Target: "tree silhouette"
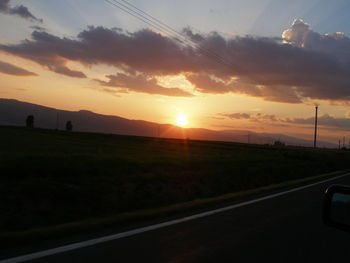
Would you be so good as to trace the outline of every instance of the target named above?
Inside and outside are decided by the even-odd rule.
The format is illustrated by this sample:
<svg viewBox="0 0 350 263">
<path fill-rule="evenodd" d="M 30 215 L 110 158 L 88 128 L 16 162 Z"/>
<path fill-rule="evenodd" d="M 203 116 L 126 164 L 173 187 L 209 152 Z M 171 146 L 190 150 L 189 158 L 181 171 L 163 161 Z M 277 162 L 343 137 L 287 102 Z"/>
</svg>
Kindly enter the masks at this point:
<svg viewBox="0 0 350 263">
<path fill-rule="evenodd" d="M 285 143 L 279 140 L 277 140 L 274 142 L 274 146 L 278 146 L 281 147 L 285 146 Z"/>
<path fill-rule="evenodd" d="M 26 127 L 29 128 L 33 128 L 34 126 L 34 116 L 32 115 L 28 115 L 26 119 Z"/>
<path fill-rule="evenodd" d="M 73 127 L 72 123 L 70 120 L 66 122 L 66 131 L 72 131 Z"/>
</svg>

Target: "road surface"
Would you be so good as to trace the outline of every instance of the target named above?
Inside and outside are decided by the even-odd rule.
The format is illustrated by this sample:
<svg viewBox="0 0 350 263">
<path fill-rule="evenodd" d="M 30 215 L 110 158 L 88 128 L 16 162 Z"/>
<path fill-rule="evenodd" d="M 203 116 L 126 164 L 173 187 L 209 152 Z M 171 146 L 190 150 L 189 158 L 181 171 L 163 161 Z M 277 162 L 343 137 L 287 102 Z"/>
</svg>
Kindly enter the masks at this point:
<svg viewBox="0 0 350 263">
<path fill-rule="evenodd" d="M 226 211 L 127 237 L 37 259 L 25 262 L 40 263 L 101 262 L 105 263 L 126 262 L 192 262 L 294 262 L 350 262 L 350 233 L 345 232 L 325 226 L 322 221 L 322 209 L 323 193 L 326 187 L 334 183 L 350 185 L 350 175 L 339 179 L 319 184 L 248 204 Z"/>
</svg>

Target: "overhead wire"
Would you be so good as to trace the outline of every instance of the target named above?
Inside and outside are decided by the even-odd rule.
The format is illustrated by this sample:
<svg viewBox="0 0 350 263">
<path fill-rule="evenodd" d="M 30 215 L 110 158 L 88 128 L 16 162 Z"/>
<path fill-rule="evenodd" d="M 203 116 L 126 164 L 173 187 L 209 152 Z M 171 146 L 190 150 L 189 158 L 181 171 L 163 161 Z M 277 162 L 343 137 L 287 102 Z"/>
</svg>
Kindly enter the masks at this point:
<svg viewBox="0 0 350 263">
<path fill-rule="evenodd" d="M 226 60 L 215 52 L 211 51 L 213 50 L 206 49 L 202 47 L 201 46 L 186 35 L 181 32 L 178 31 L 172 27 L 161 21 L 153 16 L 142 10 L 137 7 L 129 2 L 125 0 L 112 0 L 117 2 L 121 1 L 125 3 L 138 11 L 143 14 L 147 16 L 151 19 L 165 27 L 168 30 L 181 37 L 185 42 L 189 43 L 194 46 L 201 51 L 205 52 L 216 57 L 226 63 Z"/>
<path fill-rule="evenodd" d="M 162 31 L 164 33 L 162 29 L 160 27 L 149 22 L 148 19 L 143 19 L 143 18 L 138 16 L 132 13 L 135 13 L 127 10 L 128 8 L 126 9 L 118 5 L 118 3 L 114 3 L 118 1 L 109 0 L 105 0 L 105 1 L 114 6 L 118 8 L 132 16 L 142 21 L 152 27 L 156 28 L 158 30 Z"/>
<path fill-rule="evenodd" d="M 129 15 L 131 11 L 134 14 L 130 14 L 133 16 L 141 20 L 149 25 L 154 27 L 163 33 L 173 38 L 183 44 L 186 42 L 188 44 L 192 47 L 195 48 L 199 48 L 197 44 L 192 41 L 190 43 L 188 38 L 187 38 L 182 34 L 176 31 L 175 31 L 164 23 L 158 21 L 161 21 L 159 20 L 137 8 L 131 4 L 126 1 L 122 1 L 129 4 L 129 5 L 133 7 L 131 8 L 127 6 L 123 4 L 117 0 L 108 0 L 109 3 L 113 2 L 112 4 L 117 7 L 124 11 L 126 11 Z M 145 16 L 134 10 L 132 8 L 135 8 L 141 12 L 146 15 L 147 16 Z M 174 33 L 178 35 L 174 37 Z M 202 51 L 209 52 L 207 51 L 202 49 Z M 182 37 L 181 38 L 180 40 L 178 36 Z M 121 5 L 122 7 L 118 6 Z M 124 9 L 126 8 L 127 10 Z"/>
<path fill-rule="evenodd" d="M 218 62 L 227 66 L 231 67 L 232 65 L 231 63 L 226 61 L 226 59 L 222 57 L 215 52 L 211 50 L 203 48 L 197 43 L 187 36 L 164 23 L 158 19 L 151 15 L 138 8 L 132 4 L 127 1 L 123 0 L 117 1 L 119 0 L 104 0 L 114 6 L 118 8 L 132 16 L 142 21 L 152 27 L 155 28 L 164 34 L 174 39 L 182 44 L 186 44 L 190 46 L 195 49 L 197 49 L 208 56 L 213 57 L 211 58 L 216 58 Z M 124 2 L 125 4 L 121 3 L 120 1 Z"/>
</svg>

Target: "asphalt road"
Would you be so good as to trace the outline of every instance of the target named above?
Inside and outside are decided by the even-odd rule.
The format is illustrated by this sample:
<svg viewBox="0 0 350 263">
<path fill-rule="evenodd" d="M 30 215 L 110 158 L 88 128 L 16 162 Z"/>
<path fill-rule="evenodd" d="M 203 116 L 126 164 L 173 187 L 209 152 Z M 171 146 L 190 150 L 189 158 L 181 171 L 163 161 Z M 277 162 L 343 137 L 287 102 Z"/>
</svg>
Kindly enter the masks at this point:
<svg viewBox="0 0 350 263">
<path fill-rule="evenodd" d="M 266 200 L 251 204 L 228 211 L 163 228 L 104 243 L 50 256 L 30 261 L 34 263 L 73 262 L 101 262 L 106 263 L 115 262 L 245 262 L 350 262 L 350 233 L 327 227 L 323 224 L 321 216 L 322 212 L 323 193 L 326 187 L 333 183 L 337 183 L 350 185 L 350 175 L 341 179 L 321 184 Z"/>
</svg>

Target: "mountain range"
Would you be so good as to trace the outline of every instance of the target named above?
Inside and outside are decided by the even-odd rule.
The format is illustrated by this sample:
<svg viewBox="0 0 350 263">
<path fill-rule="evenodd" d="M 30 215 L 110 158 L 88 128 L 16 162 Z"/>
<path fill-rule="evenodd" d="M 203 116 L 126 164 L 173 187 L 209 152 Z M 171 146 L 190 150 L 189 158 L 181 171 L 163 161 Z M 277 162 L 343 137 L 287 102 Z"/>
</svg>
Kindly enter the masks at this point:
<svg viewBox="0 0 350 263">
<path fill-rule="evenodd" d="M 311 141 L 281 134 L 255 133 L 256 132 L 237 130 L 212 130 L 200 128 L 183 128 L 168 124 L 162 124 L 140 120 L 132 120 L 116 116 L 98 114 L 87 110 L 71 111 L 61 110 L 11 99 L 0 98 L 0 125 L 19 126 L 25 126 L 25 121 L 28 115 L 33 115 L 35 119 L 34 126 L 40 128 L 64 130 L 66 122 L 69 120 L 72 122 L 74 131 L 92 132 L 114 134 L 127 135 L 172 138 L 184 138 L 202 140 L 225 141 L 260 144 L 272 144 L 277 140 L 281 141 L 287 145 L 294 145 L 311 147 L 314 143 Z M 336 148 L 338 146 L 331 143 L 318 141 L 318 147 Z"/>
</svg>

